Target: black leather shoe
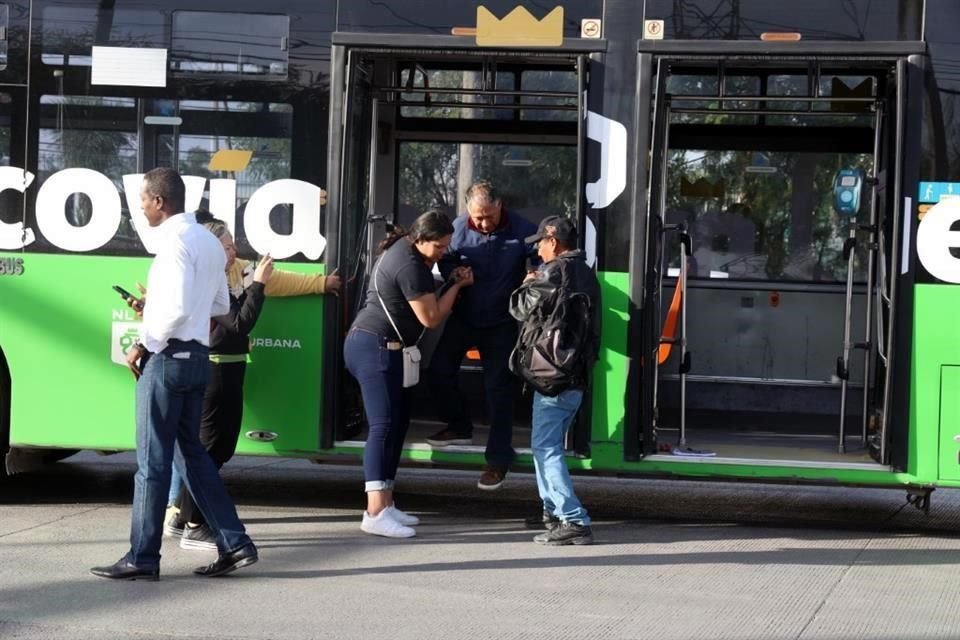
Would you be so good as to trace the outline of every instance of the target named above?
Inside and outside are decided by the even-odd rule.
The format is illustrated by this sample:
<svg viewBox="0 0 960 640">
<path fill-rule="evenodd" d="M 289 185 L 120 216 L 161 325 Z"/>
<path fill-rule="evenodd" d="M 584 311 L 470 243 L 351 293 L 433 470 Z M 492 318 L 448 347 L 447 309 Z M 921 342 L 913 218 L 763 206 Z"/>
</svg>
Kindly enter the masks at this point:
<svg viewBox="0 0 960 640">
<path fill-rule="evenodd" d="M 120 580 L 134 580 L 143 579 L 153 581 L 159 581 L 159 567 L 149 568 L 138 567 L 125 558 L 124 558 L 112 565 L 91 568 L 90 571 L 93 575 L 104 578 Z"/>
<path fill-rule="evenodd" d="M 194 570 L 194 574 L 206 577 L 215 577 L 227 574 L 238 569 L 254 564 L 258 561 L 258 553 L 256 548 L 252 542 L 235 551 L 221 555 L 218 560 L 205 567 L 200 567 Z"/>
</svg>

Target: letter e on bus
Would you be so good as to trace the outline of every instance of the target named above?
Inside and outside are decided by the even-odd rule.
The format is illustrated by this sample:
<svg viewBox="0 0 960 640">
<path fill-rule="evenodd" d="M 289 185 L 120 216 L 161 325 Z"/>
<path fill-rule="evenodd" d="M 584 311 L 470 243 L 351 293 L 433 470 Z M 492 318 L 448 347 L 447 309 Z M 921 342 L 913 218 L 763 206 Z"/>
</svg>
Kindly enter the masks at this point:
<svg viewBox="0 0 960 640">
<path fill-rule="evenodd" d="M 954 248 L 960 249 L 960 230 L 950 230 L 953 225 L 960 222 L 960 198 L 951 198 L 942 200 L 927 211 L 919 225 L 917 236 L 917 252 L 921 263 L 928 272 L 939 280 L 952 283 L 960 283 L 960 258 L 954 257 L 950 250 Z"/>
</svg>

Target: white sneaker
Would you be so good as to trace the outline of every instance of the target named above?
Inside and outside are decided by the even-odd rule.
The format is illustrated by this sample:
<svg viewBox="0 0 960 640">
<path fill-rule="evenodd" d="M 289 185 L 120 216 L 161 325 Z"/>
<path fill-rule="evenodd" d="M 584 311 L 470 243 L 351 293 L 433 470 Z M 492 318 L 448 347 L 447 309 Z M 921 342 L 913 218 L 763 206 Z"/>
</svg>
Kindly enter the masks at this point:
<svg viewBox="0 0 960 640">
<path fill-rule="evenodd" d="M 385 509 L 376 516 L 370 516 L 365 510 L 361 526 L 361 530 L 366 533 L 387 537 L 396 538 L 407 538 L 415 536 L 417 532 L 412 528 L 404 525 L 392 518 L 389 509 Z"/>
<path fill-rule="evenodd" d="M 413 527 L 420 524 L 420 519 L 416 516 L 405 512 L 399 509 L 395 505 L 391 505 L 384 510 L 389 512 L 390 517 L 400 524 L 409 527 Z"/>
</svg>

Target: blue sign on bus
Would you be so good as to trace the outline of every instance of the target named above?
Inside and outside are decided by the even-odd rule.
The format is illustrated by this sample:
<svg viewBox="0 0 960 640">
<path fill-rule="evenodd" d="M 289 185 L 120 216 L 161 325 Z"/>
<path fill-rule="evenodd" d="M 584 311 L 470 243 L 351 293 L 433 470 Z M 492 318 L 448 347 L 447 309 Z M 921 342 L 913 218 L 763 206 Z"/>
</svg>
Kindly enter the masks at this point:
<svg viewBox="0 0 960 640">
<path fill-rule="evenodd" d="M 943 196 L 954 197 L 960 197 L 960 182 L 920 182 L 918 197 L 918 203 L 938 203 Z"/>
</svg>

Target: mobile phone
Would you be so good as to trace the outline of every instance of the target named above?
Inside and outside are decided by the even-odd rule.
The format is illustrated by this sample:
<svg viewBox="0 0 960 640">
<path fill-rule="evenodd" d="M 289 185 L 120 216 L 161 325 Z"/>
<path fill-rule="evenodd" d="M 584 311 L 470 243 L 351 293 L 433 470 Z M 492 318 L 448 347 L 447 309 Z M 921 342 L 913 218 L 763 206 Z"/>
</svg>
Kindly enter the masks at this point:
<svg viewBox="0 0 960 640">
<path fill-rule="evenodd" d="M 139 313 L 143 311 L 143 301 L 137 298 L 127 291 L 118 285 L 113 285 L 112 287 L 123 299 L 129 303 L 132 299 L 132 308 Z"/>
<path fill-rule="evenodd" d="M 124 300 L 128 300 L 134 297 L 134 296 L 124 289 L 118 285 L 113 285 L 112 287 Z"/>
</svg>

